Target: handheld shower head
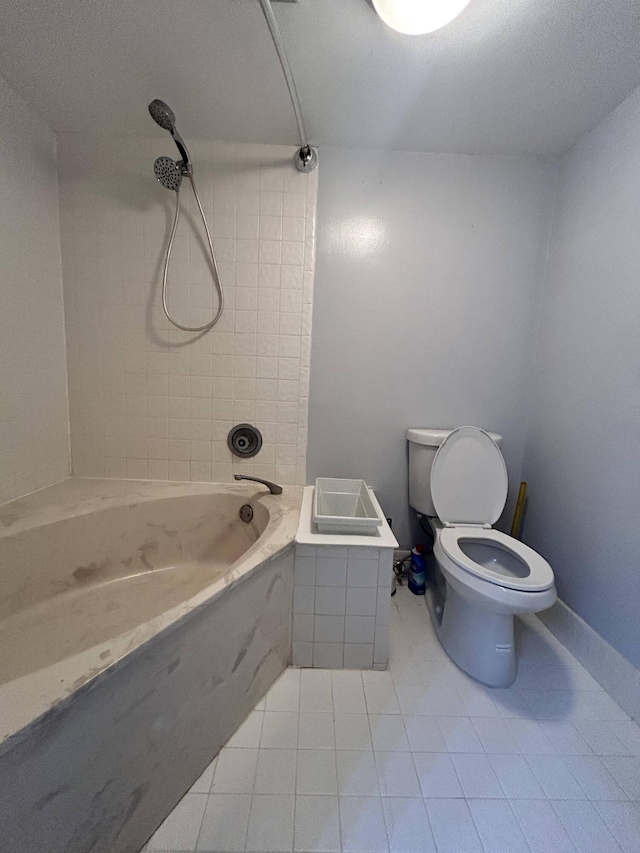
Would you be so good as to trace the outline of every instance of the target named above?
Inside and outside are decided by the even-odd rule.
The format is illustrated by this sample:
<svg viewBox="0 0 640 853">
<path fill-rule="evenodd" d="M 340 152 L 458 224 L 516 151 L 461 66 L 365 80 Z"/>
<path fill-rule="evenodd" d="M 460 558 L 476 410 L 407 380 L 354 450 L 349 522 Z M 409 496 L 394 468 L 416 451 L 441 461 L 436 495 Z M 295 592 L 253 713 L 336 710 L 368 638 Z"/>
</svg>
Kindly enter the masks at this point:
<svg viewBox="0 0 640 853">
<path fill-rule="evenodd" d="M 154 99 L 148 106 L 149 112 L 154 121 L 162 128 L 171 132 L 175 129 L 175 125 L 176 121 L 174 113 L 166 103 L 159 99 Z"/>
<path fill-rule="evenodd" d="M 154 163 L 154 172 L 158 181 L 166 188 L 177 192 L 181 185 L 183 172 L 178 163 L 166 156 L 161 156 L 156 159 Z"/>
<path fill-rule="evenodd" d="M 170 132 L 179 151 L 186 170 L 189 171 L 191 167 L 189 154 L 185 143 L 181 136 L 176 129 L 176 118 L 174 113 L 168 105 L 163 101 L 159 99 L 154 99 L 148 106 L 149 112 L 154 121 L 162 128 Z"/>
</svg>

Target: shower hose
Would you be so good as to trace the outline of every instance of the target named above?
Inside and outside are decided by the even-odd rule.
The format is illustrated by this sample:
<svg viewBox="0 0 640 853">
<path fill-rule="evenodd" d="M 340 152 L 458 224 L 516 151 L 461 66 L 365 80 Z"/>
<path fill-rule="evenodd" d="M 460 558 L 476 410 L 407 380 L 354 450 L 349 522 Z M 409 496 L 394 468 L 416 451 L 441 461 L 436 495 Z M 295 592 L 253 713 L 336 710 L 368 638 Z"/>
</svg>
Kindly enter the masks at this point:
<svg viewBox="0 0 640 853">
<path fill-rule="evenodd" d="M 220 276 L 215 257 L 212 238 L 200 200 L 192 174 L 187 174 L 193 191 L 206 234 L 214 277 L 214 281 L 218 295 L 218 308 L 212 320 L 204 325 L 192 327 L 181 324 L 171 316 L 168 305 L 167 295 L 168 272 L 171 253 L 180 216 L 180 204 L 179 189 L 176 190 L 176 206 L 172 227 L 165 257 L 162 287 L 162 302 L 165 315 L 172 324 L 183 331 L 192 332 L 203 332 L 212 328 L 218 321 L 223 311 L 224 305 L 224 298 Z"/>
</svg>

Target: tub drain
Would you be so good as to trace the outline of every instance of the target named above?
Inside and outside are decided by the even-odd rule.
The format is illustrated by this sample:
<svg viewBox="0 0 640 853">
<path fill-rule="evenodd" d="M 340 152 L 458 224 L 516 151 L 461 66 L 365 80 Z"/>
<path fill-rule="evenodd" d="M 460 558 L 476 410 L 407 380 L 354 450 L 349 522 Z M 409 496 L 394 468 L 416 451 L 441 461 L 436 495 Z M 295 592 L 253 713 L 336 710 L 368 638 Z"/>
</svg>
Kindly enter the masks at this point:
<svg viewBox="0 0 640 853">
<path fill-rule="evenodd" d="M 228 446 L 232 453 L 242 458 L 249 458 L 255 456 L 260 450 L 262 446 L 262 436 L 259 430 L 253 425 L 246 423 L 235 425 L 229 432 L 227 440 Z"/>
<path fill-rule="evenodd" d="M 241 520 L 246 523 L 250 523 L 253 518 L 254 512 L 250 504 L 245 504 L 240 508 L 239 515 Z"/>
</svg>

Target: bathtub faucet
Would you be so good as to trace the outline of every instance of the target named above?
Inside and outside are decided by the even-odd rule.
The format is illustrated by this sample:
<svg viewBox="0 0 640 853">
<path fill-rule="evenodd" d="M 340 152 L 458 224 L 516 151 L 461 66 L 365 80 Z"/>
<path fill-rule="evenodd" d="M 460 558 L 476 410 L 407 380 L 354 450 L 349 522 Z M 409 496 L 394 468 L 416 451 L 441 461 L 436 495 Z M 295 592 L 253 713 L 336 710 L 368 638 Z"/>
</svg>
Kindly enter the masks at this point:
<svg viewBox="0 0 640 853">
<path fill-rule="evenodd" d="M 233 476 L 236 481 L 246 480 L 259 483 L 267 487 L 272 495 L 281 495 L 283 490 L 281 486 L 267 480 L 261 478 L 245 475 L 237 474 Z"/>
</svg>

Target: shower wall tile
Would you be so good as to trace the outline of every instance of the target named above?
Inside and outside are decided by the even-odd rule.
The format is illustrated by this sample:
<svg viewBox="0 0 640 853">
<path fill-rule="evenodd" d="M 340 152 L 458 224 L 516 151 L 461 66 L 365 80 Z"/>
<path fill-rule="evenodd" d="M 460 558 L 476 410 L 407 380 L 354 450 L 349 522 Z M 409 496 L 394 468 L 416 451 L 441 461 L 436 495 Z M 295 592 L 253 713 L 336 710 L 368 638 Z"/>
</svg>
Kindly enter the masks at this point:
<svg viewBox="0 0 640 853">
<path fill-rule="evenodd" d="M 0 79 L 0 106 L 4 119 L 0 150 L 0 359 L 0 504 L 66 478 L 69 474 L 69 426 L 65 356 L 65 342 L 60 253 L 55 135 L 4 82 Z"/>
<path fill-rule="evenodd" d="M 303 175 L 294 169 L 290 147 L 202 143 L 190 145 L 198 190 L 214 236 L 214 245 L 225 295 L 225 310 L 214 330 L 200 336 L 175 329 L 166 319 L 160 305 L 163 255 L 172 220 L 175 196 L 154 181 L 154 157 L 172 152 L 169 137 L 104 141 L 82 134 L 59 137 L 61 233 L 66 315 L 73 473 L 82 476 L 228 481 L 236 473 L 248 473 L 287 483 L 305 483 L 309 373 L 315 246 L 317 174 Z M 182 216 L 175 239 L 169 274 L 169 309 L 181 322 L 192 325 L 205 324 L 218 306 L 197 209 L 187 182 L 181 189 Z M 247 420 L 261 429 L 264 445 L 257 457 L 244 461 L 232 456 L 225 443 L 230 426 Z"/>
</svg>

